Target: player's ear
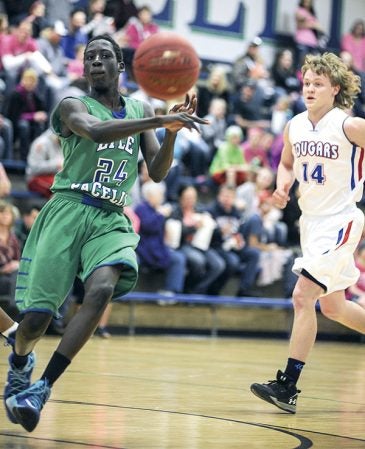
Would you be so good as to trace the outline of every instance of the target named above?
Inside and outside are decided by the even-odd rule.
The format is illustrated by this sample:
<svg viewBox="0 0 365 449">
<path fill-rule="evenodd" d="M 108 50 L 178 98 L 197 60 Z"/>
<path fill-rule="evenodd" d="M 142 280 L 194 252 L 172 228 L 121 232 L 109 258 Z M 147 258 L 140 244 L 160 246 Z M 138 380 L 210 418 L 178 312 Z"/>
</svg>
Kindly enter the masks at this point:
<svg viewBox="0 0 365 449">
<path fill-rule="evenodd" d="M 125 70 L 125 66 L 124 62 L 120 62 L 118 65 L 118 71 L 120 72 L 124 72 Z"/>
</svg>

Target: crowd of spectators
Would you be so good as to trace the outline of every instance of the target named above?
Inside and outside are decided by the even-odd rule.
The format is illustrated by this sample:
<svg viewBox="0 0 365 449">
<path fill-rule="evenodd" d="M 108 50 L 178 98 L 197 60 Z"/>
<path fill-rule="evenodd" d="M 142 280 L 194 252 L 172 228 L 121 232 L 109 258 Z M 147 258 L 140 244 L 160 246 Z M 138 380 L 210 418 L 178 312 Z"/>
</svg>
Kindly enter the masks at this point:
<svg viewBox="0 0 365 449">
<path fill-rule="evenodd" d="M 283 129 L 288 119 L 305 109 L 301 94 L 300 65 L 305 54 L 323 51 L 327 37 L 317 17 L 311 0 L 301 0 L 295 12 L 296 32 L 288 46 L 278 48 L 270 66 L 262 56 L 263 40 L 257 36 L 252 38 L 243 54 L 229 64 L 210 63 L 194 88 L 198 101 L 197 114 L 208 119 L 210 124 L 201 128 L 201 133 L 180 131 L 176 140 L 174 159 L 170 173 L 160 186 L 152 185 L 141 162 L 139 181 L 133 192 L 133 202 L 129 210 L 133 222 L 137 223 L 141 239 L 138 255 L 142 269 L 164 272 L 164 279 L 161 290 L 167 296 L 178 291 L 219 295 L 232 277 L 237 278 L 236 296 L 260 296 L 259 288 L 284 278 L 284 295 L 290 297 L 293 283 L 289 268 L 299 245 L 297 192 L 294 185 L 290 203 L 284 212 L 272 206 L 270 194 L 275 186 L 275 175 L 281 154 Z M 104 33 L 110 33 L 123 48 L 127 72 L 121 75 L 120 86 L 123 93 L 150 101 L 157 115 L 168 113 L 169 104 L 148 97 L 133 81 L 131 63 L 134 52 L 145 38 L 160 31 L 149 7 L 136 8 L 132 1 L 96 0 L 35 0 L 10 1 L 2 0 L 0 4 L 0 161 L 23 161 L 25 169 L 24 181 L 29 189 L 48 200 L 55 173 L 62 168 L 62 156 L 58 140 L 49 128 L 49 117 L 56 102 L 68 95 L 81 95 L 87 92 L 83 72 L 83 52 L 89 37 Z M 342 36 L 338 53 L 351 70 L 360 76 L 365 87 L 365 26 L 363 20 L 356 20 L 348 32 Z M 0 253 L 9 258 L 0 267 L 0 279 L 18 255 L 12 236 L 7 239 L 14 249 L 8 256 L 1 246 Z M 352 114 L 365 117 L 365 88 L 356 100 Z M 4 166 L 0 166 L 0 188 L 4 178 L 2 195 L 11 201 L 10 190 Z M 0 215 L 11 224 L 14 217 L 6 217 L 8 211 L 0 209 Z M 157 130 L 157 135 L 160 140 L 163 130 Z M 0 224 L 6 233 L 7 224 Z"/>
</svg>

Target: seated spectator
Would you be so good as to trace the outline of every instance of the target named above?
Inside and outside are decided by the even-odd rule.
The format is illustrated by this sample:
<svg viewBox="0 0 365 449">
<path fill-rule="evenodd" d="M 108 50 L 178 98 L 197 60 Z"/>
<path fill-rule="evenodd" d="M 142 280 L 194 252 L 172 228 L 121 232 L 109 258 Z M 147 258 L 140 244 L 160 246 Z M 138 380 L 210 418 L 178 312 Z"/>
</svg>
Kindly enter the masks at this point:
<svg viewBox="0 0 365 449">
<path fill-rule="evenodd" d="M 83 57 L 86 46 L 83 44 L 79 44 L 76 46 L 75 55 L 75 59 L 71 60 L 67 63 L 67 74 L 68 78 L 71 82 L 77 79 L 83 78 L 84 70 Z"/>
<path fill-rule="evenodd" d="M 46 18 L 49 23 L 53 23 L 59 20 L 64 23 L 62 24 L 67 24 L 71 13 L 72 9 L 74 9 L 74 3 L 67 0 L 43 0 L 46 7 Z"/>
<path fill-rule="evenodd" d="M 275 56 L 273 64 L 271 68 L 271 75 L 274 82 L 274 88 L 278 96 L 283 96 L 289 95 L 293 93 L 297 93 L 301 90 L 300 82 L 296 74 L 296 70 L 293 52 L 289 49 L 285 48 L 278 51 Z"/>
<path fill-rule="evenodd" d="M 240 230 L 241 218 L 241 214 L 234 204 L 236 195 L 235 188 L 224 184 L 219 189 L 218 197 L 208 209 L 215 220 L 217 224 L 212 239 L 211 247 L 215 249 L 224 260 L 226 265 L 225 271 L 218 277 L 208 290 L 215 294 L 220 292 L 232 275 L 239 274 L 239 287 L 237 291 L 237 296 L 259 296 L 261 292 L 255 291 L 254 287 L 256 278 L 259 272 L 259 260 L 260 252 L 258 249 L 247 246 L 243 236 Z"/>
<path fill-rule="evenodd" d="M 260 167 L 269 167 L 270 165 L 268 155 L 268 146 L 264 144 L 265 132 L 264 130 L 258 127 L 250 127 L 247 131 L 247 137 L 241 145 L 241 150 L 243 153 L 246 163 L 249 164 L 252 170 L 256 169 Z"/>
<path fill-rule="evenodd" d="M 198 100 L 197 111 L 197 115 L 202 117 L 208 114 L 209 110 L 212 100 L 217 98 L 222 99 L 226 102 L 227 106 L 230 102 L 230 97 L 231 93 L 227 75 L 227 69 L 219 65 L 215 65 L 210 69 L 208 77 L 204 84 L 198 86 L 197 95 Z"/>
<path fill-rule="evenodd" d="M 75 59 L 76 55 L 76 49 L 79 44 L 86 45 L 88 40 L 88 35 L 82 30 L 86 23 L 86 13 L 82 10 L 78 10 L 76 9 L 71 12 L 68 23 L 68 34 L 62 37 L 61 41 L 61 45 L 63 49 L 65 57 L 71 60 Z"/>
<path fill-rule="evenodd" d="M 269 74 L 265 67 L 263 58 L 260 53 L 260 47 L 262 44 L 262 40 L 260 37 L 256 37 L 251 41 L 249 43 L 246 52 L 235 60 L 232 67 L 231 76 L 234 90 L 238 90 L 249 81 L 267 78 Z"/>
<path fill-rule="evenodd" d="M 70 81 L 66 69 L 66 60 L 61 43 L 62 36 L 67 35 L 67 30 L 62 22 L 58 20 L 52 24 L 43 29 L 40 36 L 37 40 L 37 44 L 40 52 L 50 63 L 51 71 L 44 77 L 47 88 L 46 92 L 47 110 L 51 111 L 55 106 L 59 92 L 65 89 L 68 85 Z"/>
<path fill-rule="evenodd" d="M 106 0 L 89 0 L 87 22 L 82 29 L 89 37 L 89 38 L 104 34 L 108 34 L 113 35 L 116 30 L 114 18 L 110 16 L 105 15 Z"/>
<path fill-rule="evenodd" d="M 281 246 L 277 241 L 271 241 L 269 233 L 265 230 L 265 215 L 270 209 L 270 203 L 269 196 L 260 194 L 259 202 L 259 214 L 255 214 L 247 217 L 241 227 L 241 231 L 249 247 L 258 249 L 260 252 L 260 273 L 257 280 L 257 285 L 262 286 L 269 285 L 278 280 L 282 279 L 285 267 L 292 256 L 291 250 Z M 284 278 L 284 284 L 288 289 L 288 281 Z"/>
<path fill-rule="evenodd" d="M 11 120 L 14 130 L 14 136 L 19 138 L 19 146 L 20 158 L 26 162 L 30 145 L 33 140 L 41 134 L 46 128 L 48 120 L 48 115 L 45 109 L 44 103 L 38 95 L 36 91 L 38 80 L 37 73 L 32 69 L 26 69 L 23 73 L 19 84 L 8 95 L 6 99 L 5 115 Z"/>
<path fill-rule="evenodd" d="M 293 114 L 291 106 L 292 103 L 290 95 L 283 95 L 278 98 L 273 106 L 271 121 L 271 131 L 275 136 L 283 133 L 285 126 L 290 119 L 292 118 Z"/>
<path fill-rule="evenodd" d="M 227 127 L 227 122 L 226 118 L 227 110 L 227 103 L 224 99 L 218 98 L 213 98 L 209 106 L 208 114 L 203 117 L 210 122 L 202 127 L 201 128 L 201 132 L 202 136 L 205 141 L 209 146 L 210 150 L 210 154 L 209 163 L 210 163 L 216 152 L 218 148 L 225 140 L 225 134 Z"/>
<path fill-rule="evenodd" d="M 241 128 L 237 126 L 231 126 L 227 128 L 225 135 L 225 141 L 219 146 L 215 155 L 209 168 L 209 173 L 216 185 L 225 184 L 232 186 L 240 185 L 248 179 L 249 175 L 249 167 L 246 161 L 240 145 L 242 141 L 243 134 Z"/>
<path fill-rule="evenodd" d="M 186 255 L 180 250 L 169 247 L 165 242 L 165 226 L 166 218 L 170 216 L 171 208 L 170 204 L 164 204 L 164 199 L 165 189 L 163 183 L 155 183 L 151 180 L 142 185 L 142 196 L 144 199 L 135 209 L 135 213 L 139 217 L 140 223 L 139 231 L 140 241 L 136 250 L 139 260 L 140 265 L 156 271 L 162 270 L 165 274 L 165 279 L 163 289 L 164 295 L 169 295 L 183 292 L 186 272 Z"/>
<path fill-rule="evenodd" d="M 305 55 L 309 53 L 320 53 L 326 43 L 320 41 L 320 37 L 325 37 L 325 33 L 322 26 L 317 17 L 312 0 L 300 0 L 295 11 L 296 30 L 294 38 L 297 49 L 296 65 L 298 68 L 303 64 Z"/>
<path fill-rule="evenodd" d="M 20 254 L 20 247 L 19 242 L 13 230 L 16 216 L 14 206 L 2 200 L 0 202 L 0 296 L 8 300 L 9 304 L 13 306 L 15 305 L 15 285 L 19 266 Z"/>
<path fill-rule="evenodd" d="M 272 170 L 266 167 L 260 167 L 253 178 L 237 188 L 236 193 L 236 205 L 244 216 L 246 218 L 256 215 L 260 213 L 259 205 L 260 201 L 260 194 L 265 191 L 271 190 L 273 188 L 274 180 L 274 174 Z"/>
<path fill-rule="evenodd" d="M 135 50 L 139 47 L 142 42 L 150 36 L 159 32 L 159 27 L 153 20 L 152 12 L 149 6 L 145 5 L 138 9 L 137 17 L 131 17 L 128 21 L 125 27 L 126 47 L 131 48 Z"/>
<path fill-rule="evenodd" d="M 39 193 L 46 198 L 50 198 L 52 195 L 51 188 L 56 173 L 62 169 L 63 161 L 63 155 L 58 136 L 49 128 L 45 131 L 31 143 L 27 160 L 26 175 L 27 186 L 30 191 Z"/>
<path fill-rule="evenodd" d="M 152 11 L 148 5 L 144 5 L 138 8 L 137 16 L 130 17 L 117 41 L 123 48 L 124 61 L 126 66 L 126 71 L 130 79 L 133 79 L 133 74 L 131 70 L 132 62 L 135 51 L 145 39 L 159 32 L 159 27 L 153 20 Z"/>
<path fill-rule="evenodd" d="M 253 80 L 247 80 L 242 87 L 239 88 L 237 95 L 234 96 L 232 102 L 232 113 L 229 117 L 228 123 L 235 124 L 241 127 L 244 133 L 250 127 L 270 128 L 270 121 L 264 118 L 263 109 L 264 109 L 265 99 L 262 90 L 257 86 L 257 82 Z"/>
<path fill-rule="evenodd" d="M 190 130 L 186 128 L 184 128 L 179 131 L 179 141 L 183 152 L 182 161 L 187 171 L 187 175 L 193 178 L 192 183 L 199 183 L 199 177 L 203 177 L 207 174 L 210 157 L 210 148 L 206 141 L 203 138 L 201 133 L 195 129 Z"/>
<path fill-rule="evenodd" d="M 353 60 L 353 67 L 357 70 L 361 72 L 365 72 L 365 23 L 363 19 L 355 20 L 349 32 L 343 35 L 341 39 L 341 50 L 349 52 L 352 56 Z"/>
<path fill-rule="evenodd" d="M 180 189 L 179 203 L 173 211 L 170 217 L 180 222 L 181 230 L 180 248 L 187 258 L 188 276 L 185 283 L 185 292 L 192 293 L 207 294 L 208 291 L 212 292 L 210 287 L 218 277 L 222 274 L 225 269 L 225 265 L 224 261 L 214 249 L 210 248 L 210 244 L 214 228 L 216 224 L 211 215 L 198 206 L 197 201 L 197 190 L 192 186 L 186 186 Z"/>
<path fill-rule="evenodd" d="M 52 70 L 50 62 L 39 52 L 37 42 L 31 35 L 32 30 L 31 23 L 25 19 L 12 28 L 11 34 L 5 39 L 4 44 L 0 51 L 4 70 L 7 89 L 12 90 L 18 81 L 24 69 L 30 67 L 37 71 L 38 76 L 50 74 Z"/>
<path fill-rule="evenodd" d="M 48 26 L 48 22 L 45 16 L 45 3 L 41 0 L 37 0 L 32 3 L 27 15 L 26 20 L 31 23 L 32 27 L 32 37 L 36 39 L 39 37 L 42 30 Z"/>
</svg>

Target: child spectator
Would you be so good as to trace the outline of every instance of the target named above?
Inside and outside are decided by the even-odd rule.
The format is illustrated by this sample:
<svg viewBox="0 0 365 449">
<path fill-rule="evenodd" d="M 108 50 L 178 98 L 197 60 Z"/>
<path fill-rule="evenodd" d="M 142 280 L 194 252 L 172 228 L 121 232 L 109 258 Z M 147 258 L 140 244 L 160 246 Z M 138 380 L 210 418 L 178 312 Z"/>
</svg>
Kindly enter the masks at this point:
<svg viewBox="0 0 365 449">
<path fill-rule="evenodd" d="M 219 185 L 225 183 L 229 185 L 234 186 L 241 184 L 247 180 L 248 174 L 248 167 L 240 145 L 242 141 L 243 134 L 240 127 L 232 125 L 233 126 L 228 127 L 225 134 L 225 141 L 219 146 L 217 151 L 209 168 L 209 172 L 214 182 Z"/>
</svg>

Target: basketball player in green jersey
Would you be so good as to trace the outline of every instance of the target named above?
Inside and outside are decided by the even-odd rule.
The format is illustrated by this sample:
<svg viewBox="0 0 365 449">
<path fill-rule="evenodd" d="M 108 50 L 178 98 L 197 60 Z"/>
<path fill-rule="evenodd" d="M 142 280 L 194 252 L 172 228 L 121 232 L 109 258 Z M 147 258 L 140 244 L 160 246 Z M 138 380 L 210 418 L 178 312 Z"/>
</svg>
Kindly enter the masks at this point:
<svg viewBox="0 0 365 449">
<path fill-rule="evenodd" d="M 121 96 L 118 90 L 119 75 L 124 69 L 121 49 L 108 35 L 93 37 L 87 44 L 84 55 L 84 72 L 91 88 L 89 95 L 81 98 L 64 98 L 53 112 L 51 120 L 53 128 L 60 138 L 64 154 L 64 167 L 56 176 L 53 187 L 54 196 L 42 209 L 31 230 L 22 255 L 17 284 L 16 302 L 24 317 L 17 330 L 14 350 L 9 359 L 10 368 L 4 393 L 5 408 L 9 419 L 31 432 L 38 423 L 41 411 L 50 394 L 52 386 L 93 333 L 108 302 L 113 298 L 127 293 L 134 287 L 137 277 L 137 266 L 135 250 L 139 237 L 134 233 L 130 221 L 123 213 L 123 207 L 129 203 L 128 192 L 136 179 L 139 147 L 147 164 L 150 177 L 156 182 L 161 181 L 167 174 L 173 159 L 173 150 L 176 134 L 181 128 L 197 129 L 197 124 L 206 124 L 205 120 L 195 116 L 196 98 L 187 96 L 185 103 L 175 105 L 166 116 L 155 116 L 150 105 Z M 59 344 L 40 379 L 32 385 L 30 381 L 35 359 L 33 350 L 70 290 L 76 275 L 85 283 L 85 296 L 82 306 L 69 323 Z M 160 127 L 166 128 L 165 137 L 160 147 L 153 130 Z"/>
</svg>

